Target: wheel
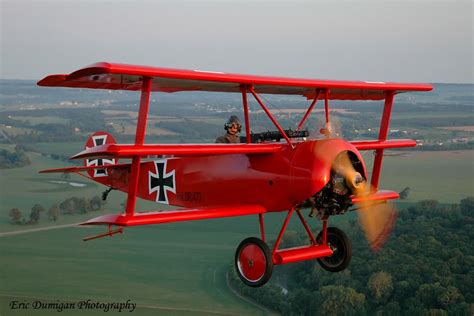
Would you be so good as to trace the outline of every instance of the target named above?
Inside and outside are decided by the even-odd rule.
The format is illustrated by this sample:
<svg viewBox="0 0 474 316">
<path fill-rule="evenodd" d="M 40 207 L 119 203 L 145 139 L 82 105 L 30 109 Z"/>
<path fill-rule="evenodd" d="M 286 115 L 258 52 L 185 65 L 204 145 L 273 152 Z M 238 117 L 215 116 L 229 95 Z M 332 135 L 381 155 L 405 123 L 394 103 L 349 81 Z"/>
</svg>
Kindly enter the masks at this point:
<svg viewBox="0 0 474 316">
<path fill-rule="evenodd" d="M 265 242 L 258 238 L 254 237 L 250 237 L 242 241 L 237 248 L 235 256 L 235 268 L 240 279 L 247 285 L 253 287 L 259 287 L 268 282 L 272 274 L 273 268 L 273 263 L 271 251 Z"/>
<path fill-rule="evenodd" d="M 347 267 L 351 260 L 352 254 L 352 245 L 349 239 L 343 231 L 337 228 L 333 227 L 329 227 L 327 230 L 327 243 L 329 247 L 333 250 L 333 254 L 330 256 L 317 259 L 322 268 L 328 271 L 333 272 L 338 272 L 343 270 Z M 322 242 L 322 232 L 320 232 L 317 237 L 317 242 L 321 244 Z"/>
</svg>

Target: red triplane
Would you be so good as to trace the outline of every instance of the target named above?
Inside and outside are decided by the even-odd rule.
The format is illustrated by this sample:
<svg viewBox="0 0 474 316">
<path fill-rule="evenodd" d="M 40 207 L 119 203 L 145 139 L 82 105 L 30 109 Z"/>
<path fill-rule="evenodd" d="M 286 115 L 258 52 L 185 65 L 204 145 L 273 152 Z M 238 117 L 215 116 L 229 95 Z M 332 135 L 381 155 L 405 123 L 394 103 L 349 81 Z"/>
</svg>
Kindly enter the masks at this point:
<svg viewBox="0 0 474 316">
<path fill-rule="evenodd" d="M 379 248 L 386 238 L 396 216 L 391 209 L 374 211 L 373 205 L 400 197 L 396 192 L 378 190 L 378 186 L 384 150 L 388 148 L 412 147 L 417 144 L 412 140 L 387 140 L 391 110 L 395 94 L 407 91 L 431 91 L 432 85 L 371 82 L 333 81 L 230 74 L 215 72 L 184 70 L 105 63 L 98 63 L 66 75 L 51 75 L 38 82 L 39 86 L 140 91 L 141 96 L 134 144 L 116 144 L 112 136 L 104 132 L 98 132 L 90 137 L 84 150 L 70 159 L 85 159 L 85 166 L 46 170 L 41 172 L 76 172 L 113 189 L 117 189 L 127 193 L 125 213 L 101 216 L 87 221 L 82 225 L 107 225 L 109 231 L 86 240 L 112 235 L 123 231 L 123 227 L 258 214 L 261 236 L 244 239 L 236 250 L 235 264 L 238 275 L 245 284 L 256 287 L 264 284 L 270 279 L 274 265 L 316 259 L 324 269 L 334 272 L 342 270 L 348 265 L 351 258 L 351 243 L 341 230 L 327 226 L 329 216 L 344 213 L 355 208 L 361 209 L 359 216 L 370 245 L 374 249 Z M 245 144 L 144 144 L 150 95 L 151 91 L 172 93 L 181 91 L 209 91 L 241 93 L 245 123 Z M 329 100 L 385 100 L 378 140 L 347 141 L 330 136 Z M 284 131 L 260 98 L 259 94 L 299 95 L 311 100 L 307 111 L 294 131 Z M 252 95 L 275 126 L 279 141 L 270 139 L 252 143 L 247 97 Z M 318 100 L 324 100 L 326 128 L 322 129 L 323 138 L 317 140 L 293 137 L 301 134 L 302 128 Z M 280 250 L 279 246 L 290 219 L 296 213 L 309 236 L 309 245 Z M 272 251 L 267 245 L 264 230 L 264 213 L 288 211 Z M 137 212 L 134 207 L 137 197 L 179 207 L 174 211 Z M 309 205 L 322 222 L 322 232 L 315 238 L 300 211 L 302 205 Z M 360 154 L 361 150 L 375 150 L 370 189 L 366 190 L 367 174 L 364 161 Z M 131 158 L 131 163 L 118 163 L 121 158 Z"/>
</svg>

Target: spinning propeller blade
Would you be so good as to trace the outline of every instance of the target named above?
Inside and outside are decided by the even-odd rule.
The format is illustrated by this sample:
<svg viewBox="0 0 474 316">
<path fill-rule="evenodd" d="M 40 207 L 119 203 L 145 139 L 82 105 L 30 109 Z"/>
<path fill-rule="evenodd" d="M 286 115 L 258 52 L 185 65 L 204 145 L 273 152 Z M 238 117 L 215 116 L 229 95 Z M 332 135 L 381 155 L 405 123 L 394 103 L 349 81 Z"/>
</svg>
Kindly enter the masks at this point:
<svg viewBox="0 0 474 316">
<path fill-rule="evenodd" d="M 397 217 L 397 212 L 394 206 L 388 203 L 376 204 L 372 201 L 366 201 L 362 200 L 357 206 L 359 221 L 364 231 L 367 240 L 372 250 L 376 252 L 381 248 L 388 238 L 395 225 Z M 358 197 L 362 197 L 369 194 L 374 191 L 360 173 L 356 171 L 348 153 L 346 152 L 339 155 L 334 162 L 333 167 L 334 172 L 344 177 L 346 183 L 351 190 L 354 196 Z"/>
</svg>

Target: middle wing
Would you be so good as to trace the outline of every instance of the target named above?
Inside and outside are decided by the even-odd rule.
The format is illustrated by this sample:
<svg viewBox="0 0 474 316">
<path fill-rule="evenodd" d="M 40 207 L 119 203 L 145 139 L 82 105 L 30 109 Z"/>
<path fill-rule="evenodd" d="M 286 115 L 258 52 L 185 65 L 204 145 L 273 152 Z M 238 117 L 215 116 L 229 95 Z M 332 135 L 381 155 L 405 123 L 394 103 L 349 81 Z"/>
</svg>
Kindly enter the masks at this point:
<svg viewBox="0 0 474 316">
<path fill-rule="evenodd" d="M 230 154 L 266 154 L 273 153 L 281 149 L 286 144 L 222 144 L 168 145 L 131 145 L 108 144 L 89 148 L 71 157 L 71 159 L 76 159 L 112 156 L 118 158 L 129 158 L 135 156 L 172 155 L 176 156 L 207 155 Z"/>
</svg>

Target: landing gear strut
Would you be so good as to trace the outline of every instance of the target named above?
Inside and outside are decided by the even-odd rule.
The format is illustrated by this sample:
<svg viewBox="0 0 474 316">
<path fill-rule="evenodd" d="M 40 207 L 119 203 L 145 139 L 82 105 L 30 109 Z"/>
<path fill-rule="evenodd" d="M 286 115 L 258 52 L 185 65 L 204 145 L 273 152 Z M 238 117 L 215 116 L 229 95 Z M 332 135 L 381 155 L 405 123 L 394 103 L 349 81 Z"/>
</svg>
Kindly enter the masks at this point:
<svg viewBox="0 0 474 316">
<path fill-rule="evenodd" d="M 111 187 L 107 189 L 102 193 L 102 200 L 105 201 L 106 201 L 107 198 L 109 193 L 113 190 L 116 190 L 112 187 Z"/>
<path fill-rule="evenodd" d="M 274 265 L 279 265 L 308 260 L 312 260 L 317 259 L 322 268 L 331 272 L 337 272 L 346 268 L 351 260 L 352 252 L 352 247 L 350 242 L 344 232 L 334 227 L 327 227 L 328 216 L 321 217 L 323 228 L 316 239 L 302 215 L 299 207 L 295 207 L 288 211 L 288 214 L 283 224 L 272 251 L 271 251 L 265 242 L 263 222 L 263 214 L 259 215 L 261 233 L 262 239 L 254 237 L 248 238 L 241 242 L 236 251 L 234 264 L 238 275 L 242 282 L 251 287 L 259 287 L 268 282 L 271 277 Z M 296 212 L 309 238 L 309 245 L 283 249 L 278 249 L 292 215 Z"/>
</svg>

